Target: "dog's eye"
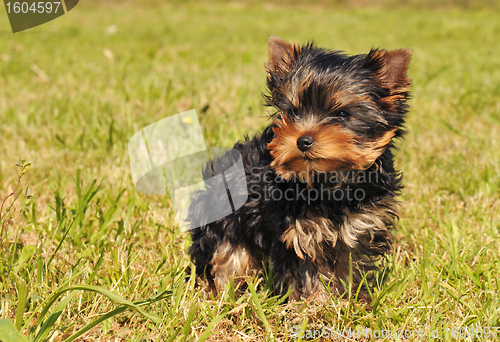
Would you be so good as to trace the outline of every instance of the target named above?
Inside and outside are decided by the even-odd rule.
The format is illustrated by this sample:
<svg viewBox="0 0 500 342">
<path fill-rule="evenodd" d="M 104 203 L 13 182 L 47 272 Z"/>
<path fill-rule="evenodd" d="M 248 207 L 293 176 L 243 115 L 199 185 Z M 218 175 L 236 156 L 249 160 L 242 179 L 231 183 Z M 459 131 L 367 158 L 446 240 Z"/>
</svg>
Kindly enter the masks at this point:
<svg viewBox="0 0 500 342">
<path fill-rule="evenodd" d="M 344 110 L 340 110 L 342 111 L 338 111 L 335 116 L 341 118 L 347 118 L 349 115 L 350 114 L 346 111 Z"/>
</svg>

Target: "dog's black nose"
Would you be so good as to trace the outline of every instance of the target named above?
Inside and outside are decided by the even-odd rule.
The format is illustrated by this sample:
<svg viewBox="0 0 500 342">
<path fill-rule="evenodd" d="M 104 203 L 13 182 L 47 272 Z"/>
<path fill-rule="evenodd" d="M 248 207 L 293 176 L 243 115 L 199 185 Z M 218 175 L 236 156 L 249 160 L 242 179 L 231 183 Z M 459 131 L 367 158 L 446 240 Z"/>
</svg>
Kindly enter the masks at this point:
<svg viewBox="0 0 500 342">
<path fill-rule="evenodd" d="M 300 150 L 304 152 L 308 150 L 314 143 L 314 139 L 310 136 L 304 135 L 306 136 L 301 136 L 297 141 L 297 146 L 299 149 Z"/>
</svg>

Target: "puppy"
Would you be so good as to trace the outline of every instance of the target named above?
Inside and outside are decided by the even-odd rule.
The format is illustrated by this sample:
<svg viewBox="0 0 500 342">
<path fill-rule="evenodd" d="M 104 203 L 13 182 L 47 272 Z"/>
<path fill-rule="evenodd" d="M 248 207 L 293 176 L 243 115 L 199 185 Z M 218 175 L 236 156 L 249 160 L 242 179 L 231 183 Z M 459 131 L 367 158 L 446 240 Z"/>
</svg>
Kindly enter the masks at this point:
<svg viewBox="0 0 500 342">
<path fill-rule="evenodd" d="M 300 46 L 277 37 L 269 37 L 269 61 L 266 65 L 268 94 L 264 96 L 268 105 L 273 108 L 272 122 L 261 134 L 234 146 L 240 153 L 245 170 L 245 178 L 233 173 L 226 173 L 227 182 L 239 184 L 240 191 L 248 191 L 248 201 L 233 213 L 221 219 L 191 230 L 192 243 L 189 252 L 198 274 L 206 279 L 211 290 L 220 291 L 231 278 L 242 281 L 265 265 L 273 267 L 276 277 L 276 292 L 283 294 L 292 289 L 291 298 L 297 300 L 311 297 L 324 298 L 332 294 L 340 297 L 347 294 L 351 273 L 353 284 L 349 287 L 365 296 L 368 282 L 362 278 L 376 268 L 375 263 L 384 253 L 390 252 L 398 204 L 395 198 L 401 191 L 401 175 L 393 166 L 393 141 L 402 136 L 411 82 L 406 74 L 413 51 L 405 49 L 391 51 L 372 49 L 368 54 L 351 56 L 316 47 L 312 43 Z M 190 221 L 199 222 L 207 210 L 203 202 L 222 203 L 222 198 L 209 198 L 209 193 L 202 191 L 194 197 L 189 210 Z M 233 156 L 223 156 L 216 161 L 222 166 L 229 167 L 234 160 Z"/>
</svg>

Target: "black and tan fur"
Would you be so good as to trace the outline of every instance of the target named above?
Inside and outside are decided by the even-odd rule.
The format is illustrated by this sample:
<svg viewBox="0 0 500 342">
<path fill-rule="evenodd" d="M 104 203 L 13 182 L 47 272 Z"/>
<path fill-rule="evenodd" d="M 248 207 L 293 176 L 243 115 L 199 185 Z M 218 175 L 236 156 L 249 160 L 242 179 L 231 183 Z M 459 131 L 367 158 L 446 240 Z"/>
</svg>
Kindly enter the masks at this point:
<svg viewBox="0 0 500 342">
<path fill-rule="evenodd" d="M 231 277 L 241 280 L 257 271 L 269 262 L 276 275 L 276 291 L 283 294 L 292 286 L 292 298 L 324 297 L 327 293 L 319 278 L 338 296 L 344 296 L 349 279 L 349 262 L 353 265 L 353 289 L 357 290 L 365 273 L 374 269 L 374 260 L 391 250 L 394 219 L 397 215 L 397 203 L 395 199 L 401 188 L 401 174 L 393 166 L 393 140 L 402 136 L 410 85 L 410 81 L 406 74 L 411 56 L 411 50 L 373 50 L 365 55 L 348 56 L 341 53 L 318 48 L 311 44 L 300 46 L 272 36 L 269 40 L 269 61 L 266 65 L 269 94 L 265 96 L 267 104 L 275 109 L 271 124 L 262 134 L 235 145 L 242 157 L 246 173 L 245 183 L 249 194 L 247 202 L 234 213 L 218 221 L 191 230 L 193 243 L 189 250 L 198 274 L 205 277 L 213 290 L 221 290 Z M 190 206 L 190 217 L 203 217 L 203 201 L 209 200 L 215 203 L 224 199 L 206 198 L 207 194 L 199 193 Z M 363 198 L 349 196 L 349 190 L 364 194 Z M 218 161 L 222 164 L 231 162 L 223 157 Z M 229 181 L 237 175 L 225 174 Z M 280 198 L 274 194 L 288 195 Z"/>
</svg>

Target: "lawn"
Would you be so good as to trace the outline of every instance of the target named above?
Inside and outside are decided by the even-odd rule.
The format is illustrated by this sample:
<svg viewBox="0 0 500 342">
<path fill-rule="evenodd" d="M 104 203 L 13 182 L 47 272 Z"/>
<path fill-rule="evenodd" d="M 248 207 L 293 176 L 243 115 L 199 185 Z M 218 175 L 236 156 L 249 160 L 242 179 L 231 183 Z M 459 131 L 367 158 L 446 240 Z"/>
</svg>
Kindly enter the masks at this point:
<svg viewBox="0 0 500 342">
<path fill-rule="evenodd" d="M 5 10 L 0 10 L 0 201 L 5 201 L 1 211 L 0 262 L 0 319 L 7 319 L 25 336 L 37 341 L 145 341 L 289 341 L 299 330 L 310 337 L 313 329 L 383 331 L 414 333 L 412 340 L 459 341 L 492 340 L 500 336 L 493 327 L 500 327 L 500 51 L 500 12 L 494 8 L 468 9 L 449 6 L 440 9 L 388 6 L 368 8 L 340 5 L 217 2 L 213 4 L 140 2 L 102 3 L 81 3 L 65 16 L 28 31 L 12 34 Z M 194 278 L 187 251 L 189 236 L 177 227 L 170 198 L 137 193 L 131 178 L 127 147 L 128 139 L 142 128 L 165 117 L 195 108 L 209 146 L 231 146 L 238 140 L 264 129 L 270 109 L 262 106 L 266 75 L 263 65 L 267 59 L 267 39 L 271 34 L 300 43 L 314 40 L 318 45 L 355 54 L 368 52 L 371 47 L 414 49 L 409 73 L 414 82 L 406 138 L 398 143 L 397 166 L 404 171 L 404 192 L 394 251 L 384 261 L 372 294 L 374 301 L 369 308 L 353 299 L 341 300 L 332 297 L 327 303 L 285 302 L 271 293 L 272 273 L 253 277 L 246 292 L 239 298 L 231 287 L 217 298 L 205 298 Z M 7 331 L 7 320 L 1 320 L 0 330 Z"/>
</svg>

